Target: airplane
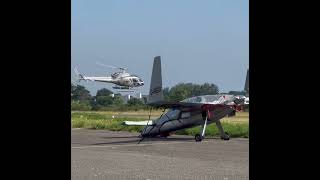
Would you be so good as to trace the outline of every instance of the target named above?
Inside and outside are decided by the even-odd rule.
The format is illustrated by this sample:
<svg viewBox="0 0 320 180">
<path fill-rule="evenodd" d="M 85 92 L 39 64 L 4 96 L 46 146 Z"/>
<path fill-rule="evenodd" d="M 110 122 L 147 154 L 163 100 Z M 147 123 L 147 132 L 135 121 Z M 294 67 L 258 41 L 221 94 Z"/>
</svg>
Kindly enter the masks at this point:
<svg viewBox="0 0 320 180">
<path fill-rule="evenodd" d="M 90 81 L 95 81 L 99 82 L 112 83 L 116 85 L 117 86 L 111 87 L 114 89 L 121 89 L 119 90 L 126 89 L 131 89 L 135 87 L 139 87 L 144 85 L 144 81 L 139 77 L 136 75 L 132 75 L 126 72 L 127 68 L 119 67 L 104 65 L 112 68 L 119 69 L 120 71 L 115 72 L 110 75 L 112 76 L 97 77 L 93 77 L 85 76 L 80 73 L 79 72 L 75 66 L 74 71 L 76 73 L 79 83 L 81 80 Z M 102 65 L 104 64 L 99 64 Z"/>
<path fill-rule="evenodd" d="M 234 116 L 236 111 L 242 106 L 243 102 L 232 95 L 221 94 L 215 95 L 205 95 L 193 97 L 177 102 L 169 102 L 164 100 L 162 89 L 161 59 L 162 57 L 158 56 L 154 58 L 149 95 L 147 103 L 153 108 L 160 108 L 169 109 L 167 112 L 163 111 L 164 113 L 158 118 L 154 120 L 142 121 L 138 122 L 128 121 L 123 122 L 124 125 L 141 125 L 145 126 L 142 131 L 139 137 L 141 142 L 145 137 L 153 137 L 158 136 L 165 137 L 169 136 L 172 132 L 201 125 L 201 131 L 195 135 L 195 141 L 200 142 L 205 138 L 205 132 L 208 124 L 215 123 L 219 130 L 221 139 L 225 140 L 229 140 L 230 138 L 227 132 L 225 132 L 219 120 L 229 115 Z"/>
</svg>

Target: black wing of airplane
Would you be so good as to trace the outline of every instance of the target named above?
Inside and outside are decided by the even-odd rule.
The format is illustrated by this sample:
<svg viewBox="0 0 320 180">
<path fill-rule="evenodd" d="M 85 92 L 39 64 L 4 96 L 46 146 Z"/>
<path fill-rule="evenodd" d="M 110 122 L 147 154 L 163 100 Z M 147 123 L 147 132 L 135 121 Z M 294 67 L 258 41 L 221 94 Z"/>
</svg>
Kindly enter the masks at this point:
<svg viewBox="0 0 320 180">
<path fill-rule="evenodd" d="M 178 102 L 173 102 L 160 101 L 147 104 L 157 108 L 185 108 L 200 109 L 205 111 L 210 110 L 214 110 L 215 108 L 222 107 L 226 107 L 230 106 L 235 107 L 235 105 L 217 104 L 200 103 L 196 103 Z"/>
</svg>

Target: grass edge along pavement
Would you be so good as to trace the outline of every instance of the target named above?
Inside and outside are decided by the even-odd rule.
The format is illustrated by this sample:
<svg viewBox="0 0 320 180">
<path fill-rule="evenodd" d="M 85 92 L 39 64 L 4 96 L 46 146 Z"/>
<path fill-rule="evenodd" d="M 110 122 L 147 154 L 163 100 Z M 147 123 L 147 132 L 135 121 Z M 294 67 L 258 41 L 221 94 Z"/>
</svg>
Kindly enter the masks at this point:
<svg viewBox="0 0 320 180">
<path fill-rule="evenodd" d="M 109 113 L 101 114 L 103 113 L 87 112 L 82 112 L 76 111 L 78 112 L 71 112 L 71 116 L 72 128 L 100 129 L 104 129 L 114 131 L 118 131 L 141 132 L 144 126 L 128 126 L 122 125 L 122 121 L 136 121 L 147 120 L 142 117 L 114 117 Z M 249 138 L 249 127 L 248 116 L 239 115 L 241 116 L 234 116 L 236 117 L 225 118 L 221 121 L 225 131 L 232 137 L 238 137 Z M 181 130 L 175 132 L 175 134 L 184 135 L 190 135 L 194 136 L 196 134 L 200 132 L 200 126 L 196 126 L 198 127 L 189 128 Z M 219 132 L 217 128 L 213 122 L 212 124 L 208 125 L 206 131 L 206 136 L 219 136 Z"/>
</svg>

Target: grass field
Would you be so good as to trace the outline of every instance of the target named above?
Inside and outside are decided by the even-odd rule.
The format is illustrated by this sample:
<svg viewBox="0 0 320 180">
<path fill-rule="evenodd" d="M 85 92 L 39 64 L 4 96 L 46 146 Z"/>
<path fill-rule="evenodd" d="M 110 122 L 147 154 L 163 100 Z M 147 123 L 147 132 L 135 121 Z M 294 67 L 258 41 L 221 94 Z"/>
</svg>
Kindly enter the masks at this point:
<svg viewBox="0 0 320 180">
<path fill-rule="evenodd" d="M 106 129 L 114 131 L 121 131 L 140 132 L 143 128 L 143 126 L 127 126 L 120 124 L 124 121 L 140 121 L 149 119 L 149 111 L 141 110 L 142 111 L 121 112 L 117 112 L 107 111 L 103 112 L 89 111 L 71 111 L 72 128 L 77 128 L 100 129 Z M 243 137 L 247 138 L 249 134 L 249 112 L 239 112 L 233 117 L 227 117 L 222 120 L 222 124 L 226 132 L 228 132 L 231 137 Z M 219 132 L 214 123 L 206 127 L 206 136 L 219 136 Z M 182 130 L 176 132 L 176 134 L 194 135 L 200 132 L 200 127 L 191 128 Z M 163 111 L 157 110 L 159 111 L 152 111 L 150 119 L 155 119 L 161 115 Z"/>
</svg>

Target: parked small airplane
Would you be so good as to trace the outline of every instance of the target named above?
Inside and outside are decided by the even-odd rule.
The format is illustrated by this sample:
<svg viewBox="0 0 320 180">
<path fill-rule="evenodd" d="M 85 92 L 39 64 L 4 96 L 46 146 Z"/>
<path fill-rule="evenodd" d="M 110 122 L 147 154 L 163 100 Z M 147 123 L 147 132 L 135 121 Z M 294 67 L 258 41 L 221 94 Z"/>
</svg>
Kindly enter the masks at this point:
<svg viewBox="0 0 320 180">
<path fill-rule="evenodd" d="M 144 84 L 143 80 L 137 76 L 136 75 L 132 75 L 126 72 L 127 68 L 117 67 L 105 65 L 104 66 L 112 67 L 110 68 L 120 69 L 120 71 L 114 73 L 110 76 L 98 77 L 93 77 L 85 76 L 79 73 L 76 67 L 74 70 L 80 82 L 82 80 L 91 81 L 95 81 L 99 82 L 112 83 L 119 86 L 114 86 L 113 89 L 121 89 L 119 90 L 126 89 L 131 89 L 135 87 L 143 86 Z"/>
<path fill-rule="evenodd" d="M 181 129 L 190 128 L 196 126 L 201 125 L 201 131 L 195 135 L 195 141 L 200 141 L 204 140 L 206 128 L 208 124 L 215 123 L 220 132 L 221 139 L 225 140 L 229 140 L 229 135 L 224 130 L 219 120 L 228 115 L 232 117 L 235 113 L 244 102 L 232 95 L 225 95 L 221 94 L 217 95 L 206 95 L 189 98 L 179 102 L 166 102 L 163 97 L 162 86 L 161 63 L 160 55 L 154 58 L 154 60 L 149 95 L 147 104 L 151 105 L 152 107 L 169 109 L 166 113 L 162 114 L 158 119 L 139 122 L 125 121 L 124 125 L 143 125 L 145 126 L 140 135 L 142 141 L 144 137 L 151 137 L 158 136 L 167 137 L 170 133 Z"/>
</svg>

